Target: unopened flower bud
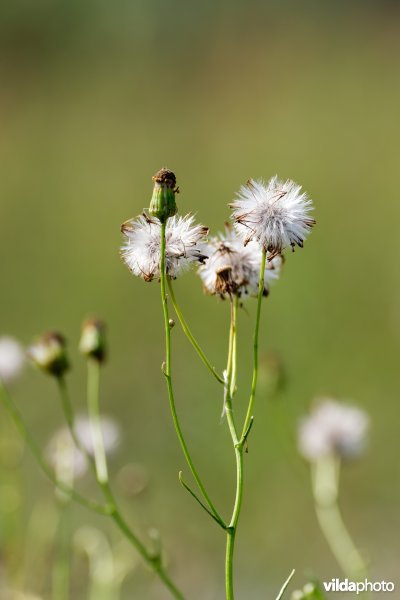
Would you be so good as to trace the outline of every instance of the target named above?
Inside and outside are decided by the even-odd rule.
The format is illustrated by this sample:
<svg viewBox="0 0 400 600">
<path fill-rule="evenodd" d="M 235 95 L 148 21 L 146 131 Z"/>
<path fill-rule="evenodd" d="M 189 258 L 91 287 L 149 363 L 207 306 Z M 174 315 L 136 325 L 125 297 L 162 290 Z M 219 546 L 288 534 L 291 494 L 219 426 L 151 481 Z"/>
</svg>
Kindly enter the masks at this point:
<svg viewBox="0 0 400 600">
<path fill-rule="evenodd" d="M 28 354 L 36 366 L 48 373 L 57 377 L 61 377 L 69 368 L 69 364 L 66 349 L 66 343 L 65 339 L 60 333 L 50 332 L 43 335 L 34 342 L 28 349 Z"/>
<path fill-rule="evenodd" d="M 153 176 L 154 186 L 153 193 L 149 209 L 150 215 L 157 217 L 161 223 L 165 223 L 167 219 L 175 215 L 177 211 L 177 208 L 175 200 L 175 195 L 179 190 L 176 186 L 176 178 L 173 172 L 165 168 L 163 168 Z"/>
<path fill-rule="evenodd" d="M 105 361 L 106 351 L 105 324 L 101 321 L 97 319 L 88 319 L 83 324 L 79 347 L 80 352 L 88 358 L 93 358 L 100 362 Z"/>
</svg>

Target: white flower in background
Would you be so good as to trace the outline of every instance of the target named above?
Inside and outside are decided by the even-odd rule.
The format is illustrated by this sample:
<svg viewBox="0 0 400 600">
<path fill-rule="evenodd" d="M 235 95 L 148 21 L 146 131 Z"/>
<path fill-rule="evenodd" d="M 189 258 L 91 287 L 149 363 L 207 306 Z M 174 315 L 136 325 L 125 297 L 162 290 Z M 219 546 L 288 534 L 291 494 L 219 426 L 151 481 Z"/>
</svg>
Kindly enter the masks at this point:
<svg viewBox="0 0 400 600">
<path fill-rule="evenodd" d="M 235 201 L 230 205 L 233 210 L 233 218 L 238 234 L 243 238 L 245 245 L 252 240 L 256 240 L 265 250 L 271 253 L 270 258 L 281 253 L 286 247 L 291 246 L 293 250 L 297 244 L 300 248 L 316 220 L 310 218 L 309 214 L 312 209 L 312 203 L 305 192 L 301 192 L 301 186 L 290 180 L 281 181 L 275 176 L 267 183 L 261 181 L 249 180 L 246 185 L 242 186 Z"/>
<path fill-rule="evenodd" d="M 300 453 L 308 460 L 312 462 L 329 455 L 336 454 L 344 458 L 350 458 L 356 456 L 362 452 L 365 446 L 367 433 L 369 428 L 369 417 L 364 411 L 354 406 L 345 404 L 328 398 L 320 400 L 309 416 L 300 422 L 298 434 L 298 444 Z"/>
<path fill-rule="evenodd" d="M 232 294 L 240 296 L 257 296 L 262 255 L 260 246 L 256 242 L 250 241 L 245 247 L 242 240 L 231 228 L 227 228 L 226 233 L 212 239 L 206 248 L 205 252 L 209 256 L 200 268 L 198 272 L 203 282 L 206 293 L 217 294 L 223 297 Z M 275 256 L 265 267 L 264 295 L 268 295 L 270 282 L 279 277 L 282 261 L 282 256 Z"/>
<path fill-rule="evenodd" d="M 161 254 L 160 249 L 161 224 L 157 218 L 143 215 L 136 219 L 128 221 L 120 227 L 127 240 L 121 250 L 121 257 L 131 272 L 147 281 L 151 281 L 155 277 L 160 277 L 160 262 Z M 208 232 L 207 228 L 201 225 L 195 225 L 193 216 L 189 215 L 183 217 L 174 216 L 166 221 L 166 269 L 169 276 L 174 279 L 193 262 L 203 262 L 205 258 L 203 251 L 203 245 L 201 244 Z"/>
<path fill-rule="evenodd" d="M 120 436 L 120 429 L 117 423 L 112 419 L 106 416 L 101 416 L 101 430 L 106 453 L 111 453 L 118 447 Z M 84 416 L 78 416 L 75 420 L 75 432 L 82 445 L 91 456 L 94 456 L 94 452 L 92 440 L 92 430 L 90 422 L 88 418 Z"/>
<path fill-rule="evenodd" d="M 22 370 L 25 362 L 25 355 L 23 350 L 19 343 L 13 337 L 2 336 L 4 337 L 0 337 L 0 379 L 5 383 L 11 382 L 13 380 L 18 377 Z"/>
<path fill-rule="evenodd" d="M 58 478 L 66 483 L 72 483 L 74 479 L 81 477 L 86 473 L 88 466 L 87 459 L 84 453 L 78 448 L 77 448 L 67 427 L 64 427 L 55 433 L 48 444 L 47 451 L 47 456 L 56 473 Z M 120 429 L 116 422 L 105 416 L 101 416 L 101 428 L 106 454 L 110 454 L 117 448 L 120 437 Z M 89 419 L 84 416 L 78 416 L 75 420 L 75 432 L 82 446 L 90 456 L 94 456 L 91 427 Z"/>
</svg>

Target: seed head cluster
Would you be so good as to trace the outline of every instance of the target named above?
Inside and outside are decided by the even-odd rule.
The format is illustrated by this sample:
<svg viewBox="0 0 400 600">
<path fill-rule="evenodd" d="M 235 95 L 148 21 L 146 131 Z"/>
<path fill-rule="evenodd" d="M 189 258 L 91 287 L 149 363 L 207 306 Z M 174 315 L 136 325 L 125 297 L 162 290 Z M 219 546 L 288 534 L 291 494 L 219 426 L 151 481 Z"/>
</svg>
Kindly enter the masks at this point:
<svg viewBox="0 0 400 600">
<path fill-rule="evenodd" d="M 233 210 L 232 219 L 234 226 L 227 226 L 225 233 L 207 240 L 208 228 L 195 223 L 193 215 L 177 216 L 167 206 L 170 199 L 167 193 L 176 193 L 176 178 L 171 170 L 164 168 L 153 177 L 154 185 L 151 216 L 145 214 L 124 223 L 120 228 L 126 240 L 121 250 L 122 260 L 133 274 L 147 281 L 160 278 L 162 228 L 165 224 L 165 254 L 166 274 L 174 280 L 193 264 L 200 264 L 198 272 L 206 292 L 223 298 L 235 295 L 239 297 L 254 297 L 258 295 L 263 249 L 267 254 L 267 262 L 264 274 L 263 296 L 268 295 L 271 282 L 279 277 L 283 261 L 282 252 L 288 247 L 301 246 L 315 221 L 308 215 L 312 209 L 312 204 L 306 193 L 301 191 L 301 187 L 290 180 L 281 181 L 275 176 L 268 182 L 250 180 L 240 189 L 236 199 L 230 206 Z M 160 185 L 165 193 L 161 194 Z"/>
</svg>

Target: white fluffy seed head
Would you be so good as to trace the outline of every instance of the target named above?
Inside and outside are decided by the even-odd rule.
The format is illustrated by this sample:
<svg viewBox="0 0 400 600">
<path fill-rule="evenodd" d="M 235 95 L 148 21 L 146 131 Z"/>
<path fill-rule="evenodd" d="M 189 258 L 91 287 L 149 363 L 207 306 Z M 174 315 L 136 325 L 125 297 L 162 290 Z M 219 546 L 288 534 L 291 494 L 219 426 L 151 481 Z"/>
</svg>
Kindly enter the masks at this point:
<svg viewBox="0 0 400 600">
<path fill-rule="evenodd" d="M 18 377 L 24 367 L 25 359 L 25 354 L 21 346 L 13 337 L 4 336 L 0 338 L 0 379 L 5 383 L 9 383 Z"/>
<path fill-rule="evenodd" d="M 262 247 L 270 253 L 270 258 L 281 253 L 286 248 L 290 246 L 294 251 L 295 245 L 302 247 L 304 241 L 315 222 L 309 214 L 312 209 L 312 203 L 305 192 L 301 191 L 301 186 L 290 180 L 280 181 L 275 175 L 269 182 L 250 180 L 240 190 L 235 201 L 230 205 L 233 210 L 232 217 L 238 233 L 243 239 L 245 244 L 252 240 L 256 240 Z"/>
<path fill-rule="evenodd" d="M 68 428 L 64 427 L 56 432 L 51 439 L 47 447 L 47 455 L 50 462 L 59 477 L 64 480 L 68 478 L 62 474 L 67 474 L 74 479 L 81 477 L 86 473 L 88 466 L 86 456 L 80 449 L 76 447 Z M 101 428 L 106 454 L 112 454 L 119 444 L 120 436 L 120 429 L 116 422 L 107 416 L 101 416 Z M 91 425 L 89 419 L 85 416 L 78 416 L 75 420 L 75 432 L 82 446 L 90 456 L 94 456 Z"/>
<path fill-rule="evenodd" d="M 132 273 L 142 278 L 146 281 L 150 281 L 160 276 L 161 242 L 161 222 L 156 218 L 143 215 L 135 219 L 128 221 L 122 225 L 121 230 L 127 240 L 120 251 L 122 259 Z M 166 269 L 169 276 L 174 279 L 194 262 L 203 262 L 206 257 L 204 253 L 204 239 L 208 232 L 206 227 L 196 224 L 192 215 L 181 217 L 175 216 L 167 220 L 166 227 Z"/>
<path fill-rule="evenodd" d="M 227 228 L 225 233 L 211 239 L 205 250 L 208 257 L 198 271 L 203 283 L 205 291 L 210 294 L 214 294 L 224 297 L 234 294 L 240 297 L 251 296 L 255 298 L 258 294 L 259 277 L 262 257 L 261 247 L 256 242 L 250 241 L 245 247 L 241 238 L 231 228 Z M 268 295 L 270 282 L 279 277 L 282 263 L 282 256 L 276 256 L 267 263 L 265 271 L 264 290 L 264 295 Z"/>
<path fill-rule="evenodd" d="M 369 417 L 364 411 L 354 406 L 342 403 L 328 397 L 319 401 L 309 416 L 301 421 L 298 430 L 298 445 L 300 453 L 309 461 L 314 462 L 325 456 L 334 454 L 345 459 L 355 457 L 361 453 L 365 447 L 367 434 L 369 427 Z"/>
</svg>

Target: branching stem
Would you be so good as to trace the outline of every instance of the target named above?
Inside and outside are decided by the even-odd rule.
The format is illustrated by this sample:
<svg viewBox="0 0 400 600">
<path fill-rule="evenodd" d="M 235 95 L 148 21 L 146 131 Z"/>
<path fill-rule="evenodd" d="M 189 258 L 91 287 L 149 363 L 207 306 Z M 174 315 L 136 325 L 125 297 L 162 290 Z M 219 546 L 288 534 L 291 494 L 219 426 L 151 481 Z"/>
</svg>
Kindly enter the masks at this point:
<svg viewBox="0 0 400 600">
<path fill-rule="evenodd" d="M 166 226 L 165 222 L 161 224 L 161 242 L 160 246 L 161 250 L 160 273 L 161 293 L 164 320 L 166 356 L 163 371 L 166 380 L 169 402 L 175 430 L 185 457 L 191 472 L 210 510 L 216 519 L 222 526 L 226 527 L 225 522 L 215 507 L 208 494 L 194 464 L 187 446 L 180 424 L 176 409 L 171 374 L 171 331 L 169 321 L 169 313 L 166 288 L 167 286 L 166 255 L 166 238 L 165 236 Z"/>
</svg>

